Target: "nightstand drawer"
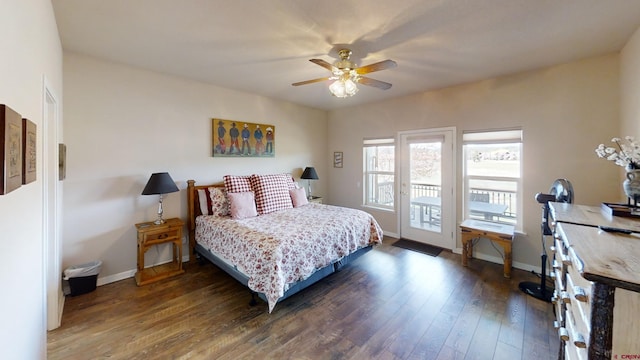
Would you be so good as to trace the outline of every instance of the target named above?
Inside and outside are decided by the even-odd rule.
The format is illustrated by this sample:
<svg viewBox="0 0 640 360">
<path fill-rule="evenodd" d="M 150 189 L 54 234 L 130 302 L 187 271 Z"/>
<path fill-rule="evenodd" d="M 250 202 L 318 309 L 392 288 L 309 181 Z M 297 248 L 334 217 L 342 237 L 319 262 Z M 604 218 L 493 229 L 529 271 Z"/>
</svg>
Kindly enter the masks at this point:
<svg viewBox="0 0 640 360">
<path fill-rule="evenodd" d="M 168 230 L 150 231 L 144 235 L 143 240 L 146 244 L 148 244 L 160 241 L 160 242 L 164 242 L 171 241 L 175 239 L 180 237 L 181 231 L 178 229 L 172 229 Z"/>
</svg>

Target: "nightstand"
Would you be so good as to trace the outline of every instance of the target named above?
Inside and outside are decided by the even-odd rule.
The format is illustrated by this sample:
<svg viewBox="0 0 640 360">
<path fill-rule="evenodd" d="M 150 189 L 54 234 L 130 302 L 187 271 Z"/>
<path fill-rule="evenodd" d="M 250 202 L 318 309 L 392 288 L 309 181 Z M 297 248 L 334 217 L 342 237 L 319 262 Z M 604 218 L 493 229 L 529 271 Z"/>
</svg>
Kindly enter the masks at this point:
<svg viewBox="0 0 640 360">
<path fill-rule="evenodd" d="M 312 196 L 310 200 L 309 198 L 308 201 L 311 203 L 315 203 L 322 204 L 323 202 L 323 198 L 321 197 L 316 196 Z"/>
<path fill-rule="evenodd" d="M 157 225 L 152 222 L 148 222 L 136 224 L 137 234 L 137 270 L 135 277 L 137 285 L 140 286 L 184 273 L 182 265 L 182 231 L 184 223 L 178 218 L 167 219 L 163 224 Z M 145 268 L 145 254 L 151 247 L 171 242 L 173 245 L 173 257 L 172 261 L 168 263 Z"/>
</svg>

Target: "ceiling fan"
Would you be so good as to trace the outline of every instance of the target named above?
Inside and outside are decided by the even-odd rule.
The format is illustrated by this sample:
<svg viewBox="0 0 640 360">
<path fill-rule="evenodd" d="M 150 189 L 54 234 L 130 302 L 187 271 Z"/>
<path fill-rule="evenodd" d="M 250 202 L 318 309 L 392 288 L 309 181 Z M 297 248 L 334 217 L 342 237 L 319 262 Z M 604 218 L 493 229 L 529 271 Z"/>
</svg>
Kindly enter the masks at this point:
<svg viewBox="0 0 640 360">
<path fill-rule="evenodd" d="M 349 60 L 352 53 L 350 49 L 345 48 L 338 51 L 341 60 L 336 61 L 333 65 L 321 59 L 310 59 L 309 61 L 321 66 L 332 72 L 332 76 L 299 82 L 293 83 L 292 86 L 297 86 L 330 80 L 334 81 L 329 88 L 331 93 L 337 97 L 343 97 L 352 96 L 358 91 L 356 83 L 374 87 L 384 90 L 391 88 L 392 84 L 385 82 L 362 76 L 362 75 L 396 67 L 397 63 L 392 60 L 386 60 L 365 66 L 359 67 Z"/>
</svg>

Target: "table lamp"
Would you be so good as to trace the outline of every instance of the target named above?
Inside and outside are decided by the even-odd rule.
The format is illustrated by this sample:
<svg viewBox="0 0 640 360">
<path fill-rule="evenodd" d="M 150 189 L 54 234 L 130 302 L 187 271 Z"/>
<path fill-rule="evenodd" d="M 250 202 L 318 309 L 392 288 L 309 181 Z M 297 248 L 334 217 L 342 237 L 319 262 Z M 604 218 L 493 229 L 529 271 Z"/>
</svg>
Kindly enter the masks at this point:
<svg viewBox="0 0 640 360">
<path fill-rule="evenodd" d="M 180 191 L 179 190 L 175 183 L 167 172 L 163 172 L 161 173 L 153 173 L 151 176 L 142 192 L 142 195 L 152 195 L 159 194 L 158 218 L 153 223 L 157 225 L 162 224 L 166 221 L 162 218 L 163 212 L 162 202 L 163 200 L 163 194 Z"/>
<path fill-rule="evenodd" d="M 308 180 L 308 199 L 312 199 L 313 198 L 311 194 L 311 185 L 310 180 L 318 180 L 319 178 L 314 167 L 306 167 L 303 172 L 300 179 L 304 179 Z"/>
</svg>

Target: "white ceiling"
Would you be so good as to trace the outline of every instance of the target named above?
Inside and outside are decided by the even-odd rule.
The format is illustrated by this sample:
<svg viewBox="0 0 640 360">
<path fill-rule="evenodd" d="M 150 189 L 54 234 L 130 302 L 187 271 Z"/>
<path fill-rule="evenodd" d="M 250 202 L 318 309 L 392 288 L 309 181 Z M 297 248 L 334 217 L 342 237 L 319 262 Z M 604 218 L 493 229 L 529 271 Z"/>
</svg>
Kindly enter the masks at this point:
<svg viewBox="0 0 640 360">
<path fill-rule="evenodd" d="M 391 1 L 353 0 L 52 0 L 64 49 L 169 74 L 187 77 L 227 88 L 239 90 L 326 110 L 363 104 L 492 77 L 530 70 L 621 50 L 640 23 L 640 0 L 400 0 Z M 327 81 L 293 88 L 290 83 L 327 76 L 329 71 L 307 60 L 318 57 L 332 63 L 337 59 L 337 50 L 345 45 L 353 51 L 352 60 L 361 66 L 387 59 L 395 60 L 399 67 L 369 74 L 372 78 L 392 83 L 394 87 L 385 91 L 363 85 L 354 97 L 342 99 L 331 97 Z"/>
</svg>

